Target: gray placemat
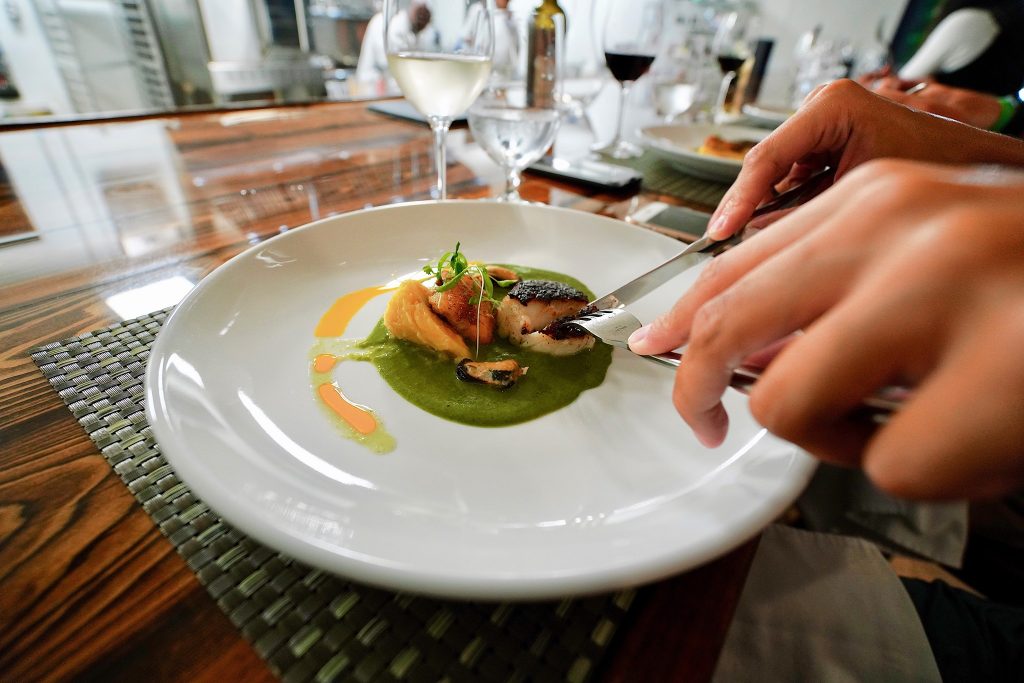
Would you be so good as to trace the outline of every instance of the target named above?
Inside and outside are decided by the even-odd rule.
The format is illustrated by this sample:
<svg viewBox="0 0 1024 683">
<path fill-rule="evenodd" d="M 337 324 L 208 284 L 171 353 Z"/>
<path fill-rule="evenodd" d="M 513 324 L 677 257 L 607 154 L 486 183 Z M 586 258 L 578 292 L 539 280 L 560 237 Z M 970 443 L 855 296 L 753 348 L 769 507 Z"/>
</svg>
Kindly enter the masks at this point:
<svg viewBox="0 0 1024 683">
<path fill-rule="evenodd" d="M 143 412 L 143 377 L 150 347 L 170 310 L 165 310 L 72 339 L 51 343 L 31 351 L 32 358 L 115 471 L 227 615 L 276 675 L 287 681 L 564 681 L 582 683 L 591 680 L 634 599 L 634 590 L 587 598 L 528 604 L 445 601 L 367 587 L 302 564 L 245 536 L 220 518 L 179 479 L 161 454 Z"/>
<path fill-rule="evenodd" d="M 602 157 L 605 161 L 629 167 L 642 173 L 643 177 L 642 186 L 645 191 L 667 195 L 700 205 L 704 208 L 711 210 L 716 207 L 728 189 L 729 184 L 706 180 L 687 175 L 672 166 L 649 151 L 645 151 L 641 157 L 624 160 Z"/>
</svg>

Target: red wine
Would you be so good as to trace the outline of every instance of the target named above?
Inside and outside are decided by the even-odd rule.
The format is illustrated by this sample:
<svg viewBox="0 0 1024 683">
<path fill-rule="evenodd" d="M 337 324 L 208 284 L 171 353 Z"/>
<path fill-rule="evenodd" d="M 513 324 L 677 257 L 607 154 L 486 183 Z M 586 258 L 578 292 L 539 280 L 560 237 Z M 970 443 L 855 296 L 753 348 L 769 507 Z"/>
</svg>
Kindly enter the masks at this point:
<svg viewBox="0 0 1024 683">
<path fill-rule="evenodd" d="M 732 72 L 738 72 L 738 71 L 745 61 L 745 58 L 732 55 L 718 55 L 717 60 L 723 75 Z"/>
<path fill-rule="evenodd" d="M 655 59 L 655 55 L 630 54 L 610 52 L 604 52 L 606 63 L 616 80 L 620 82 L 628 82 L 637 80 L 646 73 Z"/>
</svg>

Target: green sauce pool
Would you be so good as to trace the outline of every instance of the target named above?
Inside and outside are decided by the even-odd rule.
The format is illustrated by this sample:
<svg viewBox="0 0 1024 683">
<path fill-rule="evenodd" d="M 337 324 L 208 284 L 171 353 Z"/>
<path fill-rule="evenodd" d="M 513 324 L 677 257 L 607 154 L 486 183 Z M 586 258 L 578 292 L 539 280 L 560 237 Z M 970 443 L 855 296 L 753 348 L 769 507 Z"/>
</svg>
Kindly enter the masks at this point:
<svg viewBox="0 0 1024 683">
<path fill-rule="evenodd" d="M 360 345 L 360 352 L 353 358 L 372 362 L 392 389 L 409 402 L 434 415 L 459 423 L 487 427 L 497 427 L 526 422 L 569 405 L 585 391 L 602 384 L 611 361 L 612 348 L 602 343 L 575 355 L 558 357 L 525 350 L 497 337 L 494 343 L 481 346 L 477 360 L 491 361 L 513 358 L 530 370 L 513 387 L 503 390 L 487 385 L 462 381 L 457 378 L 454 361 L 430 349 L 391 337 L 381 321 Z M 582 291 L 592 300 L 594 294 L 575 279 L 561 273 L 510 265 L 522 278 L 561 281 Z"/>
</svg>

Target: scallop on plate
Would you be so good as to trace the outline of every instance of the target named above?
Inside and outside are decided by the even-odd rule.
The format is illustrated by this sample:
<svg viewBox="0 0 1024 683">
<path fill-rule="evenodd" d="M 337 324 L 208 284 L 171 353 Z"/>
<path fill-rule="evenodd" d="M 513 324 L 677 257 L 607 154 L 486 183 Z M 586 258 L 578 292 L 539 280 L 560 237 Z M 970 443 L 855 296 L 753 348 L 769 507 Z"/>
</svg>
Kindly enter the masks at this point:
<svg viewBox="0 0 1024 683">
<path fill-rule="evenodd" d="M 760 128 L 720 124 L 674 124 L 650 126 L 640 130 L 640 140 L 645 147 L 683 173 L 703 179 L 726 183 L 730 183 L 737 177 L 742 166 L 742 159 L 736 148 L 749 147 L 766 137 L 770 131 Z"/>
<path fill-rule="evenodd" d="M 443 260 L 457 243 L 470 262 L 510 264 L 571 277 L 591 293 L 604 294 L 680 251 L 680 242 L 624 222 L 563 208 L 482 201 L 403 203 L 335 216 L 290 231 L 244 251 L 202 280 L 173 311 L 153 345 L 145 380 L 147 418 L 170 465 L 195 494 L 233 526 L 271 548 L 344 577 L 395 590 L 466 599 L 536 599 L 609 591 L 657 580 L 709 561 L 750 539 L 788 507 L 803 489 L 815 465 L 800 449 L 767 433 L 749 414 L 746 397 L 730 389 L 724 399 L 732 420 L 728 438 L 716 449 L 703 448 L 671 404 L 673 372 L 619 349 L 594 346 L 594 380 L 551 410 L 524 420 L 447 419 L 436 413 L 463 405 L 466 391 L 480 391 L 494 405 L 534 407 L 520 398 L 559 389 L 559 358 L 529 360 L 530 369 L 509 391 L 453 380 L 457 365 L 408 347 L 380 366 L 364 344 L 377 334 L 390 297 L 412 279 L 430 282 L 424 268 Z M 630 306 L 646 321 L 670 307 L 696 276 L 690 271 Z M 420 363 L 435 363 L 441 373 L 403 393 L 379 368 L 415 374 Z M 333 410 L 343 404 L 361 410 L 356 430 L 340 424 Z M 565 358 L 580 364 L 568 379 L 587 373 L 587 356 Z M 438 401 L 436 410 L 422 407 L 417 391 Z M 325 348 L 346 360 L 321 365 Z"/>
</svg>

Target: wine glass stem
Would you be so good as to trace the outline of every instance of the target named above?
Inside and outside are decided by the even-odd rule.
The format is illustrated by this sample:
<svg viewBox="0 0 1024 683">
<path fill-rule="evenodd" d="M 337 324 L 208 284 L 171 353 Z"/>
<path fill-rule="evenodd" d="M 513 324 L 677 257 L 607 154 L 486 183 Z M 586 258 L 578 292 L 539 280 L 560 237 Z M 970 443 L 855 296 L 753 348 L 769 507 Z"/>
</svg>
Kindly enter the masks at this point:
<svg viewBox="0 0 1024 683">
<path fill-rule="evenodd" d="M 613 144 L 619 144 L 623 139 L 623 131 L 625 115 L 629 93 L 633 85 L 633 81 L 623 81 L 621 85 L 620 106 L 617 119 L 615 139 Z"/>
<path fill-rule="evenodd" d="M 506 181 L 505 190 L 501 198 L 504 201 L 518 201 L 521 199 L 518 190 L 521 180 L 519 172 L 515 167 L 505 167 Z"/>
<path fill-rule="evenodd" d="M 448 118 L 440 117 L 430 117 L 429 122 L 434 135 L 436 170 L 437 175 L 435 192 L 437 200 L 443 200 L 447 198 L 446 163 L 446 136 L 452 121 Z"/>
</svg>

